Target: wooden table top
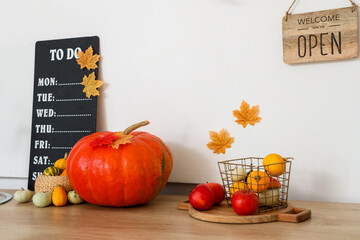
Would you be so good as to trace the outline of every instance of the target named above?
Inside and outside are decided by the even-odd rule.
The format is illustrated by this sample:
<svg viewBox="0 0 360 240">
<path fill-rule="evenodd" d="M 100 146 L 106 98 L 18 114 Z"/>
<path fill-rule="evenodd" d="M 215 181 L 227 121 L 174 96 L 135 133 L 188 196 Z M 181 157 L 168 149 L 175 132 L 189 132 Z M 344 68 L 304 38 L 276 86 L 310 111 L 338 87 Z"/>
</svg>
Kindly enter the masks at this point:
<svg viewBox="0 0 360 240">
<path fill-rule="evenodd" d="M 187 196 L 161 195 L 147 204 L 142 206 L 123 208 L 104 207 L 90 204 L 72 205 L 61 207 L 50 206 L 45 208 L 37 208 L 30 202 L 21 204 L 13 200 L 0 205 L 0 239 L 128 239 L 246 239 L 284 239 L 360 239 L 360 204 L 330 203 L 324 202 L 290 201 L 295 207 L 304 208 L 311 208 L 312 216 L 309 220 L 299 223 L 276 222 L 252 224 L 224 224 L 201 221 L 190 217 L 187 211 L 177 209 L 177 203 L 187 198 Z M 0 191 L 14 194 L 13 190 L 0 190 Z"/>
</svg>

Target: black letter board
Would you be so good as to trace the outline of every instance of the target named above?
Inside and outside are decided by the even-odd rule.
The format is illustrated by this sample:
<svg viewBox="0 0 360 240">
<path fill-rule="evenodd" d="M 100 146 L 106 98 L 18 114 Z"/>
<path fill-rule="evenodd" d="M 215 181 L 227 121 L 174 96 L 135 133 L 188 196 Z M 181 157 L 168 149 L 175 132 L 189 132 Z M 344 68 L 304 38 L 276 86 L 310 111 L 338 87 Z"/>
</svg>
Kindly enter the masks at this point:
<svg viewBox="0 0 360 240">
<path fill-rule="evenodd" d="M 90 73 L 95 72 L 95 76 L 98 76 L 98 67 L 94 70 L 81 69 L 76 60 L 78 50 L 85 52 L 88 47 L 92 46 L 94 53 L 99 54 L 99 37 L 94 37 L 86 37 L 67 39 L 43 41 L 36 42 L 35 57 L 34 91 L 33 100 L 33 109 L 31 143 L 29 171 L 28 185 L 28 189 L 33 190 L 36 178 L 49 166 L 53 166 L 56 160 L 63 157 L 65 153 L 70 151 L 73 146 L 79 139 L 96 131 L 97 97 L 92 96 L 88 99 L 83 91 L 84 87 L 81 83 L 85 74 L 87 77 Z"/>
</svg>

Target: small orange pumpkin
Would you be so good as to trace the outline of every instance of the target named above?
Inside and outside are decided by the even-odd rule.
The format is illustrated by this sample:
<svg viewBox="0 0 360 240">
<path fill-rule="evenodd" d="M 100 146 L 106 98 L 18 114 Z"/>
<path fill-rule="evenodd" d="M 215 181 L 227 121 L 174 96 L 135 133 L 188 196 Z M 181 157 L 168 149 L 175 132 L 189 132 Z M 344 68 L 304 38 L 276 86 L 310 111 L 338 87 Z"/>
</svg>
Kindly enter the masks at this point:
<svg viewBox="0 0 360 240">
<path fill-rule="evenodd" d="M 66 168 L 61 174 L 60 176 L 67 176 Z"/>
<path fill-rule="evenodd" d="M 66 153 L 65 152 L 64 158 L 61 158 L 57 160 L 54 164 L 54 167 L 56 167 L 60 169 L 62 171 L 64 171 L 66 168 L 66 163 L 68 154 Z"/>
<path fill-rule="evenodd" d="M 263 160 L 263 164 L 265 168 L 266 171 L 272 176 L 276 176 L 276 177 L 281 175 L 285 172 L 286 168 L 285 161 L 279 154 L 271 153 L 272 154 L 268 154 Z"/>
<path fill-rule="evenodd" d="M 52 194 L 52 201 L 55 206 L 65 206 L 67 203 L 67 195 L 65 191 L 62 187 L 59 186 L 55 188 Z"/>
<path fill-rule="evenodd" d="M 261 192 L 266 190 L 270 184 L 270 179 L 268 175 L 265 172 L 258 170 L 254 171 L 252 171 L 248 176 L 247 180 L 248 186 L 251 190 L 258 192 Z"/>
<path fill-rule="evenodd" d="M 241 181 L 236 181 L 238 182 L 234 182 L 231 186 L 229 190 L 230 196 L 231 198 L 234 194 L 234 193 L 240 190 L 249 190 L 249 188 L 246 183 Z"/>
</svg>

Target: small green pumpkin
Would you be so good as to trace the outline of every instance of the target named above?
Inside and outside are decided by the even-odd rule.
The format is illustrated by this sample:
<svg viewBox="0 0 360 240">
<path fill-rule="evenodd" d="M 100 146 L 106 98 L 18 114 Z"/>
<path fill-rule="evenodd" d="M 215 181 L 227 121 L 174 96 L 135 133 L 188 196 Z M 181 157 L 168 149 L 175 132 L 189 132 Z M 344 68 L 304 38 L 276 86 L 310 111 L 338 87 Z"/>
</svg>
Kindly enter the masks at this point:
<svg viewBox="0 0 360 240">
<path fill-rule="evenodd" d="M 51 167 L 46 168 L 43 173 L 43 175 L 50 176 L 57 176 L 61 174 L 61 170 L 58 168 L 53 166 L 49 166 Z"/>
<path fill-rule="evenodd" d="M 73 191 L 69 191 L 67 195 L 68 199 L 69 202 L 73 204 L 79 204 L 83 202 L 84 200 L 75 192 L 77 191 L 71 190 Z"/>
</svg>

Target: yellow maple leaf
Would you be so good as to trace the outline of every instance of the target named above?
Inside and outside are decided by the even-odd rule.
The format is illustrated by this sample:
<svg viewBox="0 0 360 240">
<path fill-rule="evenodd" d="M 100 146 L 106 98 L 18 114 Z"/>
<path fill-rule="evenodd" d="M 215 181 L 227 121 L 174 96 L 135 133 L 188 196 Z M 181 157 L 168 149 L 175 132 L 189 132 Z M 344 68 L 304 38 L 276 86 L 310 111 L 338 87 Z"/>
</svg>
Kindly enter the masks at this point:
<svg viewBox="0 0 360 240">
<path fill-rule="evenodd" d="M 102 87 L 103 82 L 95 79 L 95 74 L 93 71 L 88 77 L 85 75 L 84 74 L 82 85 L 84 85 L 83 93 L 84 92 L 86 93 L 86 97 L 90 98 L 92 96 L 90 95 L 95 96 L 99 95 L 99 91 L 96 89 L 99 88 L 101 85 Z"/>
<path fill-rule="evenodd" d="M 78 57 L 77 62 L 80 66 L 81 70 L 82 69 L 86 67 L 88 70 L 95 69 L 98 67 L 96 64 L 99 60 L 100 55 L 96 54 L 93 54 L 93 49 L 91 45 L 85 52 L 79 51 L 77 54 Z"/>
<path fill-rule="evenodd" d="M 113 143 L 108 146 L 111 146 L 113 148 L 118 149 L 119 145 L 130 143 L 132 142 L 128 139 L 130 139 L 134 136 L 130 135 L 124 135 L 123 132 L 119 131 L 121 132 L 116 132 L 115 135 L 118 136 L 118 140 L 117 138 Z"/>
<path fill-rule="evenodd" d="M 231 148 L 231 144 L 234 142 L 234 138 L 232 137 L 230 137 L 229 133 L 224 129 L 223 129 L 218 133 L 214 131 L 209 131 L 210 137 L 212 141 L 207 144 L 207 146 L 210 150 L 214 150 L 213 152 L 216 154 L 222 153 L 225 154 L 226 147 L 227 148 Z"/>
<path fill-rule="evenodd" d="M 240 110 L 237 110 L 239 109 L 233 111 L 233 116 L 237 118 L 238 119 L 234 121 L 241 125 L 242 125 L 244 129 L 247 125 L 248 124 L 254 126 L 254 124 L 260 122 L 260 121 L 262 118 L 258 116 L 259 112 L 259 106 L 257 105 L 250 108 L 249 104 L 245 101 L 243 100 L 240 107 Z"/>
</svg>

